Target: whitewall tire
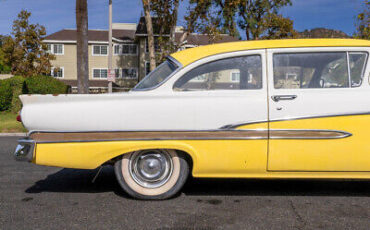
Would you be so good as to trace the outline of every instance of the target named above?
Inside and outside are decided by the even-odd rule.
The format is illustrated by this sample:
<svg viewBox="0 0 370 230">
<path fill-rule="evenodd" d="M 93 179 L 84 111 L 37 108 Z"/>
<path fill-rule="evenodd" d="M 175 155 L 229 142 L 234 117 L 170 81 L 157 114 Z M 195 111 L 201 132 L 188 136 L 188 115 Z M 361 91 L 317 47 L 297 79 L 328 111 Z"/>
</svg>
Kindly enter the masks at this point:
<svg viewBox="0 0 370 230">
<path fill-rule="evenodd" d="M 165 149 L 152 149 L 146 150 L 136 151 L 128 154 L 124 154 L 121 159 L 115 163 L 115 172 L 117 179 L 123 190 L 133 197 L 139 199 L 166 199 L 171 197 L 178 193 L 186 181 L 189 171 L 189 166 L 184 155 L 173 150 Z"/>
</svg>

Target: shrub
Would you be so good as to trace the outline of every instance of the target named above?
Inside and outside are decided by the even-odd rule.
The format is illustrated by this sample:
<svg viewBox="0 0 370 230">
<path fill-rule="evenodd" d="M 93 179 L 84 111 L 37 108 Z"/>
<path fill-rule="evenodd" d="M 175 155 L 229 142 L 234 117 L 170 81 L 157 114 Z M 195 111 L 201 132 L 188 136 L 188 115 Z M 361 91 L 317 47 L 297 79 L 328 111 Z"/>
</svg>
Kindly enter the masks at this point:
<svg viewBox="0 0 370 230">
<path fill-rule="evenodd" d="M 23 91 L 23 93 L 28 94 L 63 94 L 68 93 L 69 89 L 69 87 L 62 82 L 50 76 L 47 76 L 39 75 L 37 76 L 33 76 L 26 79 Z"/>
<path fill-rule="evenodd" d="M 25 79 L 24 77 L 20 76 L 14 76 L 3 81 L 7 81 L 10 83 L 12 90 L 11 110 L 13 112 L 18 112 L 21 108 L 22 105 L 20 99 L 19 100 L 19 95 L 21 95 L 23 91 L 23 87 Z"/>
<path fill-rule="evenodd" d="M 1 80 L 0 81 L 0 111 L 4 111 L 9 109 L 11 107 L 12 93 L 12 89 L 10 84 L 9 81 Z"/>
</svg>

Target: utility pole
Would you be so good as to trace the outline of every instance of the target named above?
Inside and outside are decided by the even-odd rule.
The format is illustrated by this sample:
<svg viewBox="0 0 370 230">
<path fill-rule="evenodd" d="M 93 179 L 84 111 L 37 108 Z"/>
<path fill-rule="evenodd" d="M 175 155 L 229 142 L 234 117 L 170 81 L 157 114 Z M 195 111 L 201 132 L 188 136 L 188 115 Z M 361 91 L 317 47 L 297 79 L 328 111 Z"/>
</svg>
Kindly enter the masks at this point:
<svg viewBox="0 0 370 230">
<path fill-rule="evenodd" d="M 108 56 L 108 93 L 112 93 L 112 81 L 114 80 L 114 76 L 112 66 L 112 0 L 109 0 L 109 33 Z M 113 78 L 112 80 L 112 76 L 113 74 Z"/>
</svg>

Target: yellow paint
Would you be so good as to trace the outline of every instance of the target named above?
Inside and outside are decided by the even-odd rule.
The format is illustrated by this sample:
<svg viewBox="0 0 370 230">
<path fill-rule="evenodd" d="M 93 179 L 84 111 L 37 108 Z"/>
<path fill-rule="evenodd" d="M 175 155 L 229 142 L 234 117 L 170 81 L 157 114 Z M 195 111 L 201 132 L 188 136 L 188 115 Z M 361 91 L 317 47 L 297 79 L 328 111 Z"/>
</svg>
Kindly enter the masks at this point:
<svg viewBox="0 0 370 230">
<path fill-rule="evenodd" d="M 221 175 L 225 176 L 231 174 L 240 176 L 250 173 L 262 173 L 266 171 L 267 151 L 267 140 L 186 140 L 182 141 L 174 140 L 169 140 L 165 141 L 120 141 L 98 142 L 62 143 L 49 143 L 37 144 L 36 149 L 36 155 L 34 163 L 44 165 L 70 168 L 93 169 L 99 166 L 107 161 L 123 154 L 138 150 L 149 149 L 158 149 L 160 148 L 181 150 L 187 152 L 191 157 L 193 161 L 193 175 L 198 176 L 208 174 Z M 251 125 L 251 128 L 267 129 L 267 123 Z"/>
<path fill-rule="evenodd" d="M 193 175 L 200 175 L 205 174 L 226 175 L 231 174 L 240 176 L 249 173 L 261 173 L 266 171 L 267 149 L 267 140 L 252 140 L 248 141 L 242 140 L 192 140 L 190 141 L 124 141 L 102 142 L 69 143 L 37 144 L 36 164 L 70 168 L 93 169 L 99 166 L 108 160 L 128 152 L 145 149 L 153 149 L 160 148 L 181 150 L 190 154 L 193 160 Z"/>
<path fill-rule="evenodd" d="M 181 51 L 171 54 L 171 56 L 181 63 L 184 66 L 203 58 L 214 55 L 219 54 L 238 51 L 259 49 L 280 48 L 287 48 L 310 47 L 370 47 L 370 40 L 346 39 L 283 39 L 281 40 L 271 40 L 249 41 L 244 41 L 224 43 L 202 46 Z"/>
<path fill-rule="evenodd" d="M 271 122 L 270 129 L 324 129 L 345 131 L 353 134 L 353 136 L 341 139 L 306 140 L 269 140 L 268 170 L 289 171 L 370 171 L 370 147 L 369 143 L 370 131 L 368 124 L 370 124 L 370 115 L 357 115 L 353 116 L 343 116 L 294 120 L 289 121 Z"/>
<path fill-rule="evenodd" d="M 193 160 L 193 169 L 192 173 L 194 177 L 237 178 L 357 178 L 361 179 L 370 178 L 370 167 L 370 147 L 367 143 L 367 139 L 370 135 L 370 130 L 365 129 L 370 120 L 370 115 L 358 115 L 356 116 L 345 116 L 274 122 L 270 122 L 270 128 L 275 129 L 328 129 L 345 131 L 353 133 L 352 137 L 342 139 L 320 140 L 195 140 L 137 141 L 86 142 L 76 143 L 47 143 L 37 144 L 34 163 L 44 165 L 70 168 L 93 169 L 114 158 L 123 154 L 139 150 L 160 148 L 181 150 L 187 152 Z M 261 123 L 241 126 L 237 129 L 267 129 L 268 123 Z M 269 142 L 269 154 L 267 148 Z M 267 171 L 267 163 L 269 168 Z"/>
</svg>

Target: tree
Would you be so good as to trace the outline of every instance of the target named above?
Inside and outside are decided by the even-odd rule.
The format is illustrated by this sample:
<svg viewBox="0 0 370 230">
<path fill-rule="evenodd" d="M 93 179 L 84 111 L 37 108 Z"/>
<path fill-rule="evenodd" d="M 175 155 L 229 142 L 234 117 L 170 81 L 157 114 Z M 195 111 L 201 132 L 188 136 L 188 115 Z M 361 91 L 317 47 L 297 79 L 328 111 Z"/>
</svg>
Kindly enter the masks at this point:
<svg viewBox="0 0 370 230">
<path fill-rule="evenodd" d="M 293 21 L 288 18 L 285 18 L 281 15 L 276 14 L 273 14 L 266 16 L 263 21 L 262 28 L 266 31 L 264 35 L 260 38 L 265 39 L 273 39 L 292 38 L 297 38 L 298 36 L 298 32 L 296 32 L 293 28 Z"/>
<path fill-rule="evenodd" d="M 150 71 L 153 71 L 156 67 L 156 62 L 155 51 L 154 40 L 153 25 L 152 20 L 150 7 L 151 3 L 150 0 L 142 0 L 143 7 L 144 11 L 146 26 L 147 30 L 148 42 L 149 55 L 150 61 Z"/>
<path fill-rule="evenodd" d="M 51 70 L 51 65 L 50 60 L 54 60 L 54 56 L 48 53 L 47 49 L 47 45 L 42 42 L 46 34 L 45 27 L 38 24 L 30 24 L 29 20 L 31 13 L 23 9 L 18 15 L 18 18 L 13 22 L 12 33 L 13 37 L 9 36 L 5 38 L 2 48 L 4 55 L 4 63 L 11 67 L 11 72 L 16 75 L 21 75 L 27 77 L 35 75 L 49 75 Z"/>
<path fill-rule="evenodd" d="M 217 9 L 216 4 L 219 1 L 209 0 L 190 0 L 189 5 L 185 19 L 186 23 L 185 27 L 184 32 L 181 37 L 179 43 L 180 46 L 185 42 L 189 34 L 193 32 L 197 32 L 207 34 L 209 38 L 210 44 L 218 39 L 222 29 L 221 22 L 220 13 L 221 11 Z"/>
<path fill-rule="evenodd" d="M 247 40 L 269 39 L 274 37 L 279 38 L 284 38 L 293 36 L 295 32 L 292 25 L 292 21 L 278 14 L 278 10 L 282 7 L 289 5 L 291 5 L 291 0 L 214 0 L 214 5 L 218 7 L 219 11 L 222 16 L 222 23 L 224 28 L 227 28 L 230 34 L 235 34 L 237 30 L 236 24 L 244 31 Z M 278 36 L 273 35 L 274 32 L 279 32 Z"/>
<path fill-rule="evenodd" d="M 212 0 L 190 0 L 187 12 L 184 18 L 185 24 L 183 31 L 176 31 L 176 29 L 178 18 L 178 10 L 182 1 L 183 0 L 144 0 L 143 3 L 146 19 L 151 15 L 154 15 L 146 26 L 153 31 L 156 37 L 153 41 L 153 50 L 155 50 L 154 46 L 158 46 L 161 48 L 155 51 L 156 52 L 156 59 L 159 63 L 169 54 L 178 50 L 185 44 L 190 33 L 197 32 L 207 34 L 211 43 L 218 39 L 221 32 L 220 27 L 220 19 L 212 7 Z M 183 33 L 176 39 L 176 33 Z M 150 41 L 148 41 L 150 54 Z M 148 31 L 148 39 L 151 37 Z"/>
<path fill-rule="evenodd" d="M 152 26 L 158 28 L 154 29 L 153 27 L 153 33 L 157 32 L 157 40 L 155 41 L 160 48 L 160 52 L 157 55 L 157 62 L 160 62 L 167 56 L 178 49 L 175 36 L 176 30 L 177 21 L 178 13 L 178 8 L 181 0 L 151 0 L 150 5 L 150 9 L 153 14 L 155 18 L 155 24 L 157 24 Z"/>
<path fill-rule="evenodd" d="M 364 12 L 360 13 L 357 17 L 357 22 L 356 24 L 357 30 L 354 36 L 358 38 L 370 40 L 370 0 L 366 0 L 365 2 L 364 0 L 365 7 Z"/>
<path fill-rule="evenodd" d="M 89 80 L 88 57 L 88 17 L 87 0 L 76 0 L 76 14 L 77 36 L 77 76 L 78 80 L 77 84 L 78 88 L 78 93 L 83 94 L 89 94 Z"/>
<path fill-rule="evenodd" d="M 5 60 L 5 56 L 4 52 L 2 48 L 4 42 L 6 38 L 6 36 L 0 35 L 0 73 L 9 73 L 11 69 L 10 66 L 6 65 Z"/>
</svg>

